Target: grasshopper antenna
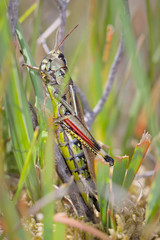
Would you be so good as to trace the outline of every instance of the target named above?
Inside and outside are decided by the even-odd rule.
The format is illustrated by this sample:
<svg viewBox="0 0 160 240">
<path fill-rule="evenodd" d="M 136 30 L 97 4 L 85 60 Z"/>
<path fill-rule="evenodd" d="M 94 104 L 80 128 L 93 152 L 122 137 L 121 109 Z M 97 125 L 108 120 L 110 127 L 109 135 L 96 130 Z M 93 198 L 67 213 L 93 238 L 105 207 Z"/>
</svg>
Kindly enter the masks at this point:
<svg viewBox="0 0 160 240">
<path fill-rule="evenodd" d="M 32 66 L 25 63 L 23 63 L 22 66 L 23 68 L 25 66 L 29 68 L 34 70 L 39 71 L 39 68 L 37 67 L 32 67 Z M 20 49 L 20 54 L 21 52 L 22 56 L 24 56 L 23 53 L 22 49 Z"/>
<path fill-rule="evenodd" d="M 54 45 L 54 49 L 55 49 L 58 43 L 59 30 L 59 28 L 56 32 L 56 40 Z"/>
<path fill-rule="evenodd" d="M 78 23 L 65 37 L 62 41 L 58 46 L 55 51 L 57 51 L 64 42 L 66 39 L 67 37 L 68 39 L 68 37 L 79 25 Z"/>
</svg>

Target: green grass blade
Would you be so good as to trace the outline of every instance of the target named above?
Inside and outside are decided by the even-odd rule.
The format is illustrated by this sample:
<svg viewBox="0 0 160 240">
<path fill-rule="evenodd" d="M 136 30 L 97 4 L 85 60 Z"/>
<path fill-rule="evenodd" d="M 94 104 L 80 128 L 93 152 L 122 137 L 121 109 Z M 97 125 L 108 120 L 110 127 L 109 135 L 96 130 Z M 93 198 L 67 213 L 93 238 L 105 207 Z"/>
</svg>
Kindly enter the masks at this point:
<svg viewBox="0 0 160 240">
<path fill-rule="evenodd" d="M 106 165 L 100 161 L 97 161 L 96 164 L 96 179 L 98 195 L 99 205 L 100 206 L 101 218 L 103 225 L 106 226 L 107 222 L 107 212 L 109 196 L 109 165 Z"/>
<path fill-rule="evenodd" d="M 116 1 L 115 0 L 113 1 L 117 8 L 118 8 L 121 20 L 121 24 L 122 30 L 124 37 L 126 52 L 130 60 L 131 57 L 132 59 L 132 73 L 135 81 L 135 85 L 140 92 L 142 97 L 143 103 L 147 105 L 148 104 L 150 99 L 149 96 L 149 87 L 148 80 L 142 66 L 142 64 L 139 57 L 137 56 L 136 55 L 135 46 L 135 42 L 133 34 L 131 25 L 130 24 L 129 16 L 127 11 L 128 11 L 127 7 L 125 5 L 125 1 L 119 1 L 118 4 L 115 4 Z"/>
<path fill-rule="evenodd" d="M 17 23 L 17 38 L 18 38 L 21 49 L 26 63 L 32 66 L 35 66 L 35 63 L 29 50 L 29 48 L 27 44 L 23 34 L 22 31 L 21 27 L 19 23 Z M 44 104 L 43 103 L 43 96 L 42 85 L 42 81 L 40 77 L 38 72 L 28 69 L 31 78 L 35 93 L 38 99 L 38 103 Z"/>
<path fill-rule="evenodd" d="M 119 157 L 119 158 L 115 163 L 113 173 L 112 179 L 112 183 L 122 186 L 126 171 L 126 170 L 128 166 L 129 161 L 129 157 L 127 156 L 123 156 L 125 157 Z"/>
<path fill-rule="evenodd" d="M 33 130 L 31 118 L 29 111 L 27 102 L 22 84 L 18 70 L 15 62 L 13 58 L 13 65 L 11 70 L 10 79 L 5 99 L 7 116 L 10 128 L 14 153 L 17 164 L 20 172 L 21 172 L 26 159 L 26 157 L 30 147 L 30 142 L 32 139 L 33 134 Z M 35 152 L 32 156 L 32 166 L 26 182 L 27 189 L 28 189 L 33 200 L 37 200 L 39 197 L 39 185 L 36 173 L 35 164 L 36 157 Z"/>
<path fill-rule="evenodd" d="M 149 111 L 150 107 L 150 84 L 143 67 L 142 64 L 141 60 L 139 56 L 137 56 L 135 46 L 136 46 L 134 37 L 131 24 L 130 23 L 130 18 L 129 13 L 127 7 L 125 3 L 127 1 L 118 1 L 113 0 L 112 3 L 112 9 L 114 10 L 114 14 L 118 13 L 121 20 L 121 27 L 123 35 L 125 49 L 128 59 L 132 59 L 132 69 L 131 67 L 132 74 L 135 84 L 136 90 L 140 96 L 140 100 L 139 104 L 137 101 L 137 107 L 136 111 L 133 116 L 132 115 L 127 129 L 127 130 L 125 138 L 125 144 L 126 146 L 127 138 L 133 134 L 134 127 L 136 122 L 136 117 L 138 113 L 138 111 L 142 105 L 146 106 L 147 111 L 148 109 L 147 115 L 151 114 L 150 113 Z"/>
<path fill-rule="evenodd" d="M 33 24 L 32 31 L 32 37 L 30 41 L 30 50 L 32 54 L 32 55 L 34 59 L 36 55 L 37 45 L 37 40 L 39 36 L 40 32 L 41 24 L 43 2 L 43 0 L 39 0 L 38 2 L 36 11 L 35 11 Z M 32 84 L 29 78 L 29 75 L 27 74 L 26 73 L 25 84 L 26 82 L 25 87 L 27 94 L 28 92 L 29 98 L 30 99 L 32 99 L 32 94 L 33 96 L 32 89 Z"/>
<path fill-rule="evenodd" d="M 146 221 L 148 222 L 152 220 L 158 212 L 158 211 L 160 207 L 160 193 L 159 189 L 160 177 L 160 172 L 158 172 L 152 184 L 151 189 L 150 196 L 149 194 L 148 202 L 146 210 Z"/>
<path fill-rule="evenodd" d="M 38 129 L 36 129 L 33 135 L 33 138 L 28 152 L 26 158 L 25 162 L 23 166 L 18 184 L 17 190 L 14 196 L 13 202 L 17 202 L 19 195 L 22 189 L 28 175 L 29 171 L 31 167 L 32 162 L 31 161 L 32 154 L 34 150 L 35 145 L 38 135 Z"/>
<path fill-rule="evenodd" d="M 127 156 L 123 156 L 125 157 L 119 157 L 118 161 L 116 161 L 114 166 L 112 180 L 112 196 L 113 194 L 112 202 L 113 206 L 118 206 L 123 200 L 126 196 L 126 194 L 127 192 L 122 188 L 125 177 L 129 161 L 129 157 Z M 113 221 L 113 226 L 115 226 L 115 223 L 113 218 L 112 223 Z M 112 212 L 113 214 L 113 211 Z M 113 215 L 114 217 L 114 214 Z"/>
<path fill-rule="evenodd" d="M 42 116 L 41 105 L 42 107 L 44 102 L 43 99 L 43 93 L 42 82 L 41 78 L 39 74 L 39 72 L 27 68 L 27 69 L 29 72 L 32 83 L 36 97 L 36 106 L 39 112 L 40 120 L 41 118 L 42 122 L 44 117 Z M 27 64 L 33 66 L 35 66 L 35 63 L 31 54 L 29 50 L 28 44 L 27 43 L 22 32 L 21 26 L 20 25 L 18 21 L 17 26 L 17 36 L 21 49 L 23 53 L 24 59 Z M 47 99 L 46 107 L 50 110 L 52 110 L 52 106 L 50 101 L 51 100 Z"/>
<path fill-rule="evenodd" d="M 22 23 L 29 17 L 36 8 L 37 7 L 37 3 L 35 3 L 31 5 L 19 19 L 19 22 Z"/>
<path fill-rule="evenodd" d="M 59 223 L 56 222 L 55 225 L 55 229 L 54 240 L 65 239 L 65 228 L 66 228 L 65 224 Z"/>
<path fill-rule="evenodd" d="M 52 127 L 49 131 L 48 137 L 46 143 L 44 154 L 44 163 L 42 173 L 42 192 L 43 196 L 53 191 L 53 181 L 55 173 L 54 168 L 54 145 L 53 130 Z M 44 226 L 44 231 L 43 235 L 44 239 L 53 240 L 53 221 L 54 207 L 54 203 L 51 203 L 49 204 L 43 208 L 43 212 L 44 216 L 43 220 Z"/>
<path fill-rule="evenodd" d="M 8 23 L 7 14 L 6 1 L 0 1 L 0 97 L 0 153 L 0 200 L 1 222 L 1 239 L 24 239 L 24 240 L 31 239 L 30 236 L 27 235 L 22 227 L 16 228 L 20 222 L 20 219 L 17 211 L 13 203 L 10 199 L 8 192 L 7 185 L 5 181 L 5 173 L 4 168 L 6 171 L 6 154 L 4 134 L 3 130 L 8 127 L 7 121 L 3 122 L 3 114 L 2 110 L 4 97 L 6 90 L 7 84 L 9 80 L 10 73 L 12 66 L 11 60 L 12 56 L 13 50 L 11 42 L 11 37 Z"/>
<path fill-rule="evenodd" d="M 123 187 L 127 190 L 128 190 L 139 168 L 142 163 L 145 156 L 150 145 L 150 135 L 147 133 L 143 135 L 141 140 L 139 144 L 136 145 L 135 150 L 133 155 L 128 169 L 127 174 L 124 180 Z"/>
</svg>

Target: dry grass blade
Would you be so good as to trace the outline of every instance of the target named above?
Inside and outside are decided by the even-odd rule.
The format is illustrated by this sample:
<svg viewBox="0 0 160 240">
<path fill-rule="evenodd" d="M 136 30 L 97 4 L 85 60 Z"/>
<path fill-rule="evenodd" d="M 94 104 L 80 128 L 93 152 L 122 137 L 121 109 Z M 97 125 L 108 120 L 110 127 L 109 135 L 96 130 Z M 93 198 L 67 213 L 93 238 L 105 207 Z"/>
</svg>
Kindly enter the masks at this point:
<svg viewBox="0 0 160 240">
<path fill-rule="evenodd" d="M 64 213 L 59 213 L 54 215 L 54 221 L 56 222 L 63 223 L 70 226 L 74 227 L 78 229 L 86 232 L 91 234 L 99 239 L 106 240 L 110 240 L 108 239 L 112 240 L 112 239 L 108 237 L 105 233 L 91 226 L 89 226 L 86 224 L 72 218 L 67 217 Z"/>
<path fill-rule="evenodd" d="M 14 39 L 15 42 L 16 40 L 16 27 L 18 18 L 18 14 L 19 0 L 10 0 L 9 4 L 8 5 L 8 11 L 10 23 L 11 29 Z"/>
<path fill-rule="evenodd" d="M 57 189 L 46 195 L 37 201 L 28 211 L 27 215 L 24 217 L 27 217 L 31 215 L 31 214 L 33 215 L 35 214 L 48 204 L 52 202 L 53 201 L 59 200 L 60 199 L 68 192 L 69 188 L 71 185 L 73 181 L 73 178 L 71 178 L 69 183 L 65 184 L 64 184 L 58 189 Z"/>
<path fill-rule="evenodd" d="M 39 38 L 38 37 L 37 43 L 40 44 L 44 42 L 60 25 L 60 17 L 59 17 L 55 20 L 57 21 L 55 21 L 48 27 L 44 33 L 43 32 Z M 68 17 L 70 14 L 68 10 L 66 13 L 66 17 Z"/>
<path fill-rule="evenodd" d="M 70 0 L 65 1 L 61 0 L 56 0 L 57 3 L 60 11 L 60 20 L 59 35 L 59 41 L 57 42 L 61 43 L 63 40 L 65 36 L 65 32 L 66 20 L 66 12 L 67 6 L 70 1 Z M 60 49 L 63 53 L 63 47 L 64 49 L 63 44 L 60 48 Z"/>
</svg>

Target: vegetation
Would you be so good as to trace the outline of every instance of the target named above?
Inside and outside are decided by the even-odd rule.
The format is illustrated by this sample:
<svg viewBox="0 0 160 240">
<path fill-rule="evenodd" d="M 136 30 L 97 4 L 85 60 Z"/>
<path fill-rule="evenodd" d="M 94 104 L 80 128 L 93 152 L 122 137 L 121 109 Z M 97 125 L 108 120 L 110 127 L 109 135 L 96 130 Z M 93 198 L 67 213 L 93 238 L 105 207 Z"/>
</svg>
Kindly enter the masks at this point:
<svg viewBox="0 0 160 240">
<path fill-rule="evenodd" d="M 18 23 L 16 17 L 16 10 L 12 8 L 17 1 L 10 1 L 10 10 L 7 18 L 8 1 L 2 0 L 0 4 L 0 161 L 0 239 L 91 239 L 95 238 L 102 239 L 160 239 L 160 218 L 159 214 L 160 202 L 160 195 L 159 184 L 160 178 L 159 163 L 160 150 L 159 127 L 159 104 L 160 74 L 158 66 L 160 60 L 159 29 L 158 25 L 160 4 L 159 0 L 151 1 L 129 1 L 129 10 L 127 0 L 100 0 L 82 1 L 80 5 L 78 1 L 44 1 L 40 0 L 35 3 L 31 1 L 21 1 L 19 8 Z M 81 89 L 80 94 L 86 121 L 94 137 L 109 147 L 109 153 L 115 160 L 115 167 L 109 167 L 97 159 L 94 163 L 100 211 L 97 215 L 97 223 L 86 222 L 84 218 L 78 218 L 74 210 L 74 202 L 70 201 L 67 194 L 74 179 L 69 178 L 64 185 L 61 181 L 56 172 L 55 162 L 61 169 L 63 165 L 57 155 L 54 146 L 55 141 L 53 131 L 52 108 L 51 103 L 44 93 L 44 87 L 38 72 L 27 70 L 21 64 L 25 62 L 33 66 L 38 66 L 47 52 L 47 48 L 52 49 L 56 40 L 56 28 L 60 28 L 58 43 L 64 38 L 64 28 L 67 34 L 79 22 L 79 26 L 64 42 L 64 53 L 72 78 Z M 33 110 L 30 115 L 30 106 L 27 101 L 31 102 L 35 109 L 38 121 Z M 104 102 L 101 97 L 104 89 L 107 89 Z M 33 127 L 33 119 L 38 122 L 38 127 Z M 101 106 L 97 105 L 101 99 L 103 103 Z M 64 14 L 67 8 L 66 19 Z"/>
</svg>

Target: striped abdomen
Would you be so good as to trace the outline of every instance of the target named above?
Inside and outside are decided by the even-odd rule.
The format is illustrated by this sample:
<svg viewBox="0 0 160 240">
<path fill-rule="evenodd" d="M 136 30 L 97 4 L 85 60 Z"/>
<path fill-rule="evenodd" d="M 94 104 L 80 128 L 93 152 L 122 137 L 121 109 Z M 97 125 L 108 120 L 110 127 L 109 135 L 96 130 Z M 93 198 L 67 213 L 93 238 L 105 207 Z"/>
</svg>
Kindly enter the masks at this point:
<svg viewBox="0 0 160 240">
<path fill-rule="evenodd" d="M 88 201 L 89 199 L 89 189 L 92 189 L 93 192 L 95 192 L 95 185 L 92 179 L 91 178 L 88 168 L 86 158 L 83 152 L 82 145 L 82 143 L 77 139 L 72 136 L 63 125 L 64 124 L 56 124 L 55 129 L 56 127 L 56 137 L 59 148 L 62 154 L 71 173 L 74 177 L 74 178 L 77 183 L 80 192 L 84 200 L 87 205 L 90 205 Z M 85 185 L 83 181 L 82 183 L 82 177 L 85 182 L 86 183 Z M 87 188 L 87 183 L 89 186 L 88 190 Z"/>
<path fill-rule="evenodd" d="M 64 121 L 61 121 L 55 124 L 56 140 L 59 148 L 61 152 L 72 175 L 73 175 L 76 182 L 78 186 L 78 188 L 85 202 L 88 206 L 92 206 L 93 202 L 95 203 L 97 209 L 98 203 L 96 203 L 96 197 L 92 194 L 96 192 L 96 188 L 89 171 L 86 158 L 84 154 L 81 141 L 80 141 L 70 133 L 71 130 L 66 126 Z M 60 104 L 58 108 L 57 109 L 57 116 L 55 117 L 60 117 L 66 115 L 66 109 Z M 92 193 L 89 191 L 92 190 Z M 86 187 L 89 186 L 88 188 Z"/>
</svg>

